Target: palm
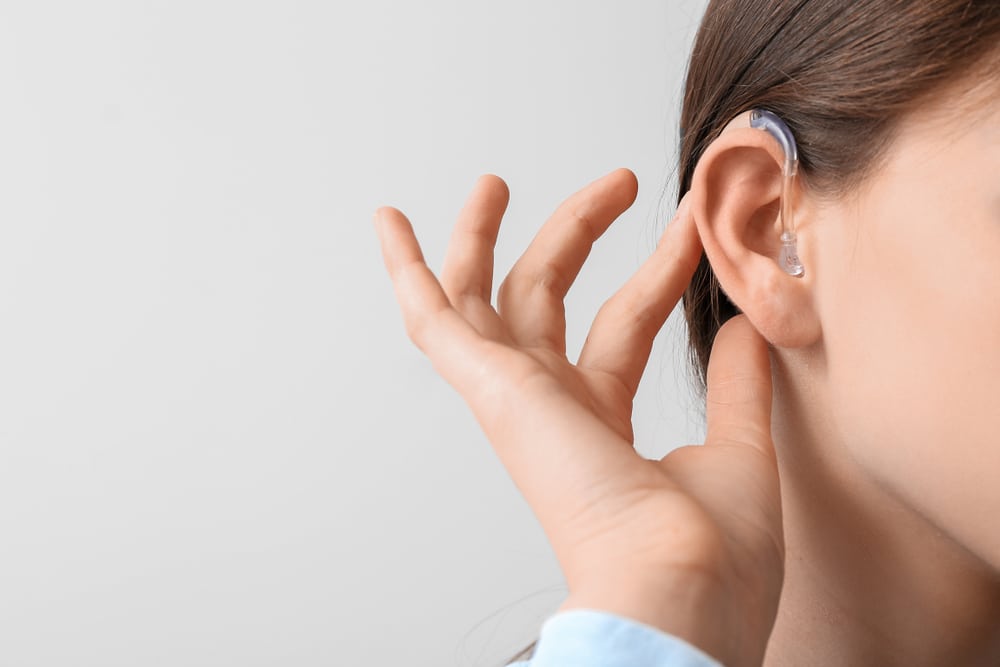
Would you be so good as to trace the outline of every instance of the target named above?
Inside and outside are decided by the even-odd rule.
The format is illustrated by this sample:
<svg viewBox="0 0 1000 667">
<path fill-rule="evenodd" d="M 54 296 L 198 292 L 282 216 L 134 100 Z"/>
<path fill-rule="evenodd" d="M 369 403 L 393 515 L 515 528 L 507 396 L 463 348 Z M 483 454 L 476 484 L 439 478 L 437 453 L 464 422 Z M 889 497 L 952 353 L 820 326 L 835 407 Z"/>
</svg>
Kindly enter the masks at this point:
<svg viewBox="0 0 1000 667">
<path fill-rule="evenodd" d="M 558 383 L 562 386 L 582 405 L 630 444 L 634 441 L 632 426 L 633 395 L 620 379 L 601 370 L 575 366 L 563 355 L 544 348 L 522 350 L 547 370 Z"/>
</svg>

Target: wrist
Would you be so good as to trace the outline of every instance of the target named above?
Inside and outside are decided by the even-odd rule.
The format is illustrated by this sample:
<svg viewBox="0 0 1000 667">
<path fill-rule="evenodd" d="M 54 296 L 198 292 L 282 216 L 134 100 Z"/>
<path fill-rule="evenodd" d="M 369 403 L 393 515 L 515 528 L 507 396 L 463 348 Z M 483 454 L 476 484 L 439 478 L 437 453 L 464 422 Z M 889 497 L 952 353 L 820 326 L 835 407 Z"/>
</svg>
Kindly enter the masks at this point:
<svg viewBox="0 0 1000 667">
<path fill-rule="evenodd" d="M 735 664 L 730 662 L 734 633 L 728 622 L 733 610 L 717 579 L 698 573 L 688 573 L 652 579 L 634 579 L 623 581 L 608 578 L 571 592 L 558 611 L 581 608 L 592 609 L 613 613 L 658 629 L 684 640 L 726 665 Z"/>
</svg>

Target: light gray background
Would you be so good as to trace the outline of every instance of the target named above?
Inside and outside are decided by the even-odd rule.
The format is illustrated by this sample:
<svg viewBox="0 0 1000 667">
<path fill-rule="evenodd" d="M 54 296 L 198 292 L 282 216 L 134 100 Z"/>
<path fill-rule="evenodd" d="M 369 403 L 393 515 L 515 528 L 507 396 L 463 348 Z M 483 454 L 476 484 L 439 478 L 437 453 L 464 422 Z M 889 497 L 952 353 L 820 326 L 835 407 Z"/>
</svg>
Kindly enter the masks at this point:
<svg viewBox="0 0 1000 667">
<path fill-rule="evenodd" d="M 492 665 L 530 641 L 567 592 L 544 534 L 460 398 L 407 338 L 370 222 L 375 207 L 390 203 L 409 213 L 431 268 L 438 272 L 455 216 L 477 176 L 490 171 L 506 178 L 513 195 L 497 248 L 495 288 L 557 203 L 583 185 L 621 165 L 634 169 L 640 181 L 639 200 L 598 242 L 567 300 L 569 353 L 575 360 L 596 310 L 649 255 L 673 207 L 676 127 L 682 76 L 703 1 L 420 2 L 23 2 L 0 5 L 0 665 Z M 702 438 L 675 313 L 656 346 L 635 407 L 638 449 L 649 458 Z"/>
</svg>

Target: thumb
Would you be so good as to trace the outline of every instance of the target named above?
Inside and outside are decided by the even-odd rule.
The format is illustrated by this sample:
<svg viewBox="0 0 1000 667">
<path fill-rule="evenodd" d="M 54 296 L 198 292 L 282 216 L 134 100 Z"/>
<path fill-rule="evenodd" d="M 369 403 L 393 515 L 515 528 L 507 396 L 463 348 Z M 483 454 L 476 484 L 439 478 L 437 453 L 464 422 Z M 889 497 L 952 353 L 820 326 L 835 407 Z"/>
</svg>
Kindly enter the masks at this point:
<svg viewBox="0 0 1000 667">
<path fill-rule="evenodd" d="M 772 387 L 769 354 L 766 341 L 757 331 L 745 315 L 740 314 L 725 322 L 714 339 L 707 372 L 706 418 L 707 422 L 706 444 L 742 444 L 753 447 L 772 458 L 775 456 L 771 430 Z"/>
</svg>

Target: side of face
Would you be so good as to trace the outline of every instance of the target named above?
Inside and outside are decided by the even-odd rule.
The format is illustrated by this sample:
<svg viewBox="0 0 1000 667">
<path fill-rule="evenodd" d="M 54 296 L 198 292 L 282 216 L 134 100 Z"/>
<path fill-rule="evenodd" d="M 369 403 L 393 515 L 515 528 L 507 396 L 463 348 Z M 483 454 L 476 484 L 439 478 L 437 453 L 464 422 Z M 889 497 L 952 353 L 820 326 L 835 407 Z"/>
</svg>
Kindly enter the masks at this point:
<svg viewBox="0 0 1000 667">
<path fill-rule="evenodd" d="M 1000 530 L 994 529 L 1000 512 L 1000 151 L 1000 97 L 986 107 L 973 113 L 947 112 L 941 107 L 905 118 L 883 166 L 851 197 L 817 209 L 811 257 L 816 264 L 815 298 L 826 362 L 825 393 L 835 422 L 851 426 L 843 446 L 871 477 L 993 566 L 1000 569 Z"/>
<path fill-rule="evenodd" d="M 800 279 L 784 274 L 775 262 L 779 247 L 780 147 L 757 129 L 726 130 L 703 154 L 693 174 L 690 201 L 705 251 L 724 291 L 781 356 L 801 362 L 788 365 L 812 396 L 823 397 L 823 417 L 838 430 L 830 439 L 870 479 L 899 498 L 995 568 L 1000 569 L 1000 530 L 995 528 L 1000 511 L 1000 90 L 971 107 L 946 96 L 904 119 L 878 169 L 853 193 L 833 200 L 804 193 L 795 203 L 799 254 L 806 272 Z"/>
</svg>

